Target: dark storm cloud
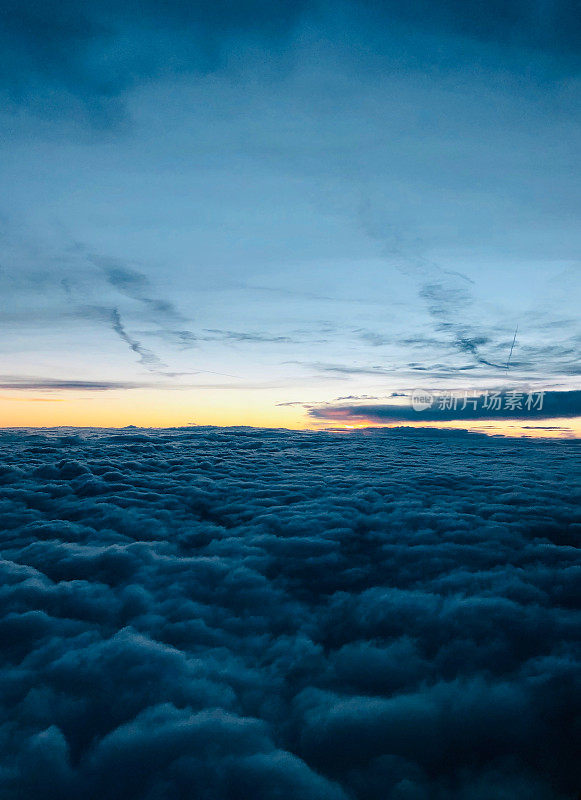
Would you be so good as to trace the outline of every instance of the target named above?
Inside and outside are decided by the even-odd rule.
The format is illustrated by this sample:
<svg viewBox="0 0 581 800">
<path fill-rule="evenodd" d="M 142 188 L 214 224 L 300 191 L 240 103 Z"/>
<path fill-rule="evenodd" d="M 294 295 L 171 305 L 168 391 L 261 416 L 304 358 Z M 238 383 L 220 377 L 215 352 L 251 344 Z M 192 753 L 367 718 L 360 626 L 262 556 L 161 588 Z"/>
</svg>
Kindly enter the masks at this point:
<svg viewBox="0 0 581 800">
<path fill-rule="evenodd" d="M 469 393 L 465 405 L 463 396 L 459 395 L 453 408 L 442 402 L 441 397 L 435 395 L 429 407 L 422 410 L 416 410 L 411 403 L 404 405 L 389 404 L 373 405 L 366 404 L 352 405 L 342 405 L 325 404 L 310 409 L 308 413 L 313 418 L 324 419 L 367 420 L 373 422 L 404 421 L 427 422 L 461 420 L 490 420 L 546 418 L 572 418 L 581 417 L 581 391 L 545 391 L 540 402 L 538 392 L 531 393 L 531 398 L 527 407 L 529 393 L 518 390 L 515 404 L 511 402 L 512 393 L 505 391 L 498 392 L 499 399 L 496 404 L 488 405 L 490 395 Z"/>
<path fill-rule="evenodd" d="M 496 440 L 472 435 L 414 431 L 351 435 L 201 427 L 192 429 L 103 431 L 69 430 L 0 432 L 1 583 L 0 794 L 7 800 L 44 800 L 68 797 L 155 800 L 162 798 L 317 800 L 487 800 L 491 797 L 566 800 L 578 790 L 576 723 L 581 706 L 579 687 L 579 465 L 575 442 Z"/>
<path fill-rule="evenodd" d="M 239 0 L 233 4 L 213 1 L 190 3 L 178 0 L 117 4 L 103 0 L 90 0 L 82 4 L 69 0 L 55 5 L 26 0 L 2 0 L 2 51 L 3 81 L 13 97 L 38 97 L 54 88 L 79 97 L 90 103 L 107 104 L 126 89 L 162 75 L 192 71 L 204 73 L 216 69 L 223 61 L 223 50 L 241 37 L 256 36 L 269 42 L 286 37 L 302 10 L 302 2 L 265 3 L 260 0 Z"/>
<path fill-rule="evenodd" d="M 55 89 L 106 105 L 126 89 L 169 73 L 206 72 L 220 68 L 227 53 L 248 42 L 266 48 L 272 57 L 277 50 L 283 52 L 300 22 L 330 30 L 336 22 L 337 9 L 329 3 L 251 0 L 186 2 L 177 0 L 117 4 L 104 0 L 90 0 L 82 4 L 69 0 L 51 4 L 25 0 L 2 0 L 2 78 L 12 97 L 48 95 Z M 404 4 L 390 0 L 352 0 L 346 3 L 347 17 L 372 32 L 370 46 L 379 53 L 393 49 L 393 42 L 425 36 L 421 48 L 402 48 L 409 60 L 419 57 L 451 64 L 471 60 L 465 45 L 470 42 L 488 47 L 494 55 L 501 51 L 505 59 L 519 56 L 529 66 L 536 59 L 545 60 L 551 71 L 578 71 L 581 40 L 581 25 L 576 4 L 565 0 L 525 3 L 514 0 L 485 3 L 455 0 L 414 0 Z M 457 41 L 457 46 L 442 44 Z"/>
</svg>

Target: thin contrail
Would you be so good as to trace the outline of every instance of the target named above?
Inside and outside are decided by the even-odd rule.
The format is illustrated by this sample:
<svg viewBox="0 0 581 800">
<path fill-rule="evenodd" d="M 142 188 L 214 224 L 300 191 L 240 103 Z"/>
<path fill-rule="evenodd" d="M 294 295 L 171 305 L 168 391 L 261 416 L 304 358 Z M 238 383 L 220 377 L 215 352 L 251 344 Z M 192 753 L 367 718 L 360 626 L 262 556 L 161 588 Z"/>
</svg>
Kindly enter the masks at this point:
<svg viewBox="0 0 581 800">
<path fill-rule="evenodd" d="M 508 371 L 512 355 L 516 340 L 516 338 L 518 330 L 518 323 L 515 329 L 515 330 L 513 339 L 508 358 L 506 365 L 506 370 Z"/>
</svg>

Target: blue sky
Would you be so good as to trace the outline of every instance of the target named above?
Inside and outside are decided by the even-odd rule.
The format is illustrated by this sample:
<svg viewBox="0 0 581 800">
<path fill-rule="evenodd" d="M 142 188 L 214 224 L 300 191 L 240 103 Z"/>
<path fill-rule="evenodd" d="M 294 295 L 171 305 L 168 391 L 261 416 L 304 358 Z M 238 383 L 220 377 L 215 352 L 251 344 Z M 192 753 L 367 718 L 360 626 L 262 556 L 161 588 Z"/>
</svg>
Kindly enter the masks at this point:
<svg viewBox="0 0 581 800">
<path fill-rule="evenodd" d="M 580 24 L 572 5 L 556 2 L 479 4 L 475 3 L 248 3 L 227 4 L 79 4 L 5 3 L 8 23 L 3 59 L 2 159 L 5 188 L 1 202 L 2 382 L 0 397 L 5 424 L 67 424 L 129 424 L 239 423 L 305 425 L 303 403 L 332 404 L 341 396 L 367 397 L 372 401 L 419 386 L 437 389 L 479 389 L 512 386 L 564 391 L 579 388 L 579 256 Z M 518 334 L 509 372 L 504 368 L 517 324 Z"/>
</svg>

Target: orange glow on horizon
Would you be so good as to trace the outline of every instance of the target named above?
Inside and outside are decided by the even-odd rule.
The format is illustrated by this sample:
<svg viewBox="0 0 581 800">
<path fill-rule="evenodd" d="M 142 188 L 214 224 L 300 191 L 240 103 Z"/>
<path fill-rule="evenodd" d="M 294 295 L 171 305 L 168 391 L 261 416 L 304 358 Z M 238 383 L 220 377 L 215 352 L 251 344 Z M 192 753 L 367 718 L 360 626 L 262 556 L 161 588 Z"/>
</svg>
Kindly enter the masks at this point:
<svg viewBox="0 0 581 800">
<path fill-rule="evenodd" d="M 581 418 L 518 420 L 488 420 L 468 421 L 379 423 L 363 418 L 346 422 L 339 419 L 316 420 L 308 416 L 302 406 L 280 406 L 281 397 L 270 392 L 259 393 L 255 391 L 219 392 L 203 388 L 194 392 L 171 392 L 146 389 L 82 392 L 53 392 L 54 396 L 24 396 L 22 391 L 14 390 L 0 394 L 0 428 L 40 427 L 90 427 L 121 428 L 129 425 L 157 428 L 205 425 L 222 427 L 245 426 L 264 428 L 311 429 L 341 429 L 346 432 L 368 428 L 388 428 L 411 427 L 468 430 L 493 435 L 542 438 L 581 438 Z"/>
<path fill-rule="evenodd" d="M 373 428 L 377 429 L 418 428 L 431 428 L 453 430 L 463 430 L 481 433 L 492 436 L 498 436 L 522 438 L 556 438 L 581 439 L 581 418 L 555 418 L 551 419 L 535 419 L 533 424 L 527 424 L 527 420 L 516 420 L 512 421 L 503 420 L 496 423 L 492 420 L 464 421 L 452 421 L 415 423 L 407 421 L 392 423 L 379 423 L 372 420 L 367 420 L 356 425 L 349 425 L 337 422 L 336 427 L 331 420 L 317 424 L 318 429 L 348 430 Z"/>
<path fill-rule="evenodd" d="M 79 392 L 60 392 L 54 397 L 27 397 L 20 391 L 4 392 L 0 397 L 0 428 L 23 427 L 124 427 L 128 425 L 157 428 L 186 426 L 190 425 L 243 426 L 298 429 L 307 427 L 301 409 L 290 407 L 280 407 L 270 398 L 258 401 L 255 393 L 244 392 L 230 393 L 201 389 L 195 392 L 176 391 L 172 392 L 143 389 Z"/>
</svg>

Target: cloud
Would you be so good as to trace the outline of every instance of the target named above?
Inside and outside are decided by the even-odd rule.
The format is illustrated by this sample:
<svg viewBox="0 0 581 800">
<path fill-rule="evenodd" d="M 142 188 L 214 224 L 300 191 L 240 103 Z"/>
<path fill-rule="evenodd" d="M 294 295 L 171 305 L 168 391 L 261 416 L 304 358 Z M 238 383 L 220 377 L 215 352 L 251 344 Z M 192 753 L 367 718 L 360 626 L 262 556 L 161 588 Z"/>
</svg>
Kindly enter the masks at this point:
<svg viewBox="0 0 581 800">
<path fill-rule="evenodd" d="M 149 330 L 142 332 L 147 336 L 161 339 L 173 345 L 177 345 L 181 349 L 190 349 L 196 347 L 199 341 L 199 336 L 188 330 L 170 329 L 165 329 L 153 331 Z"/>
<path fill-rule="evenodd" d="M 336 10 L 330 3 L 302 2 L 265 3 L 260 0 L 236 0 L 232 3 L 149 0 L 146 4 L 127 3 L 120 7 L 103 0 L 89 0 L 81 5 L 70 0 L 57 4 L 40 5 L 29 0 L 2 0 L 3 31 L 2 42 L 4 85 L 10 98 L 27 98 L 30 103 L 43 101 L 47 109 L 55 110 L 54 93 L 79 99 L 106 123 L 122 116 L 118 100 L 127 90 L 167 75 L 206 74 L 222 68 L 231 54 L 258 47 L 268 51 L 269 59 L 283 59 L 301 23 L 332 37 L 336 23 Z M 349 29 L 353 37 L 361 26 L 373 35 L 375 49 L 379 54 L 402 50 L 401 58 L 447 64 L 472 63 L 475 49 L 481 59 L 486 48 L 492 60 L 502 54 L 506 62 L 537 64 L 544 77 L 578 72 L 581 31 L 574 4 L 561 0 L 548 4 L 523 4 L 515 0 L 491 3 L 417 0 L 404 4 L 390 1 L 352 0 L 344 5 L 344 17 L 353 21 Z"/>
<path fill-rule="evenodd" d="M 91 256 L 89 260 L 104 271 L 109 284 L 122 294 L 140 303 L 147 317 L 159 326 L 159 330 L 151 332 L 147 330 L 147 335 L 159 336 L 173 344 L 177 344 L 183 349 L 187 349 L 196 345 L 198 338 L 193 332 L 187 329 L 176 329 L 175 325 L 182 322 L 186 319 L 173 304 L 165 299 L 152 297 L 152 287 L 146 275 L 121 263 L 117 260 L 99 256 Z"/>
<path fill-rule="evenodd" d="M 496 363 L 481 355 L 481 347 L 492 344 L 489 334 L 473 333 L 473 327 L 462 321 L 462 313 L 472 302 L 472 297 L 465 287 L 459 284 L 451 285 L 441 281 L 426 282 L 419 290 L 419 296 L 426 302 L 429 314 L 436 322 L 436 330 L 451 337 L 453 347 L 461 353 L 471 355 L 476 364 L 501 369 L 505 368 L 505 364 Z M 447 271 L 447 274 L 454 276 L 459 274 Z"/>
<path fill-rule="evenodd" d="M 579 369 L 579 337 L 570 328 L 571 320 L 553 318 L 563 311 L 556 305 L 538 303 L 527 311 L 522 310 L 514 317 L 514 308 L 508 316 L 503 297 L 495 304 L 478 297 L 477 286 L 476 282 L 461 272 L 446 268 L 425 255 L 435 250 L 426 235 L 413 237 L 401 232 L 401 222 L 397 225 L 387 216 L 385 198 L 365 198 L 359 210 L 359 222 L 366 235 L 379 243 L 387 264 L 415 284 L 418 297 L 427 310 L 432 331 L 417 331 L 413 336 L 395 337 L 394 342 L 405 348 L 411 347 L 423 354 L 429 351 L 447 364 L 410 362 L 410 367 L 424 371 L 435 370 L 434 377 L 442 377 L 460 370 L 476 368 L 490 374 L 505 372 L 512 346 L 515 329 L 521 314 L 521 324 L 510 363 L 511 373 L 523 380 L 532 380 L 536 376 L 576 375 Z M 365 337 L 373 344 L 387 344 L 382 335 L 371 332 Z M 569 282 L 569 295 L 574 295 L 574 276 L 567 271 L 562 280 Z M 469 358 L 473 365 L 456 364 L 457 355 Z M 567 330 L 562 339 L 556 334 L 563 328 Z"/>
<path fill-rule="evenodd" d="M 288 343 L 292 341 L 290 337 L 274 335 L 258 332 L 243 332 L 229 331 L 214 329 L 206 329 L 204 335 L 199 338 L 205 341 L 225 341 L 246 342 L 269 343 Z"/>
<path fill-rule="evenodd" d="M 559 53 L 573 57 L 578 55 L 581 44 L 581 25 L 572 5 L 566 0 L 557 0 L 549 5 L 535 3 L 523 5 L 516 0 L 495 0 L 484 5 L 475 0 L 464 2 L 457 0 L 439 0 L 435 4 L 425 0 L 414 0 L 404 6 L 388 1 L 371 4 L 387 17 L 393 15 L 408 20 L 412 25 L 436 31 L 447 31 L 483 42 L 489 42 L 506 49 L 522 46 L 527 49 Z"/>
<path fill-rule="evenodd" d="M 381 244 L 382 252 L 396 270 L 416 283 L 418 297 L 425 305 L 435 331 L 439 337 L 422 335 L 399 337 L 399 345 L 427 348 L 449 354 L 459 353 L 470 356 L 474 366 L 504 369 L 507 361 L 501 363 L 482 353 L 483 346 L 496 355 L 503 342 L 498 341 L 498 331 L 485 330 L 482 323 L 475 324 L 469 313 L 474 305 L 473 287 L 475 282 L 461 272 L 444 268 L 438 263 L 422 255 L 421 240 L 407 241 L 383 219 L 383 212 L 368 198 L 362 205 L 359 212 L 360 224 L 367 235 Z M 447 374 L 471 367 L 454 363 L 429 367 L 411 363 L 411 367 L 416 369 L 435 370 L 435 376 L 443 377 Z M 388 344 L 383 336 L 368 332 L 364 337 L 374 345 Z"/>
<path fill-rule="evenodd" d="M 402 430 L 342 436 L 325 433 L 200 427 L 158 430 L 0 431 L 0 511 L 3 534 L 0 591 L 0 795 L 8 800 L 43 800 L 72 797 L 148 800 L 165 797 L 355 800 L 414 797 L 423 800 L 488 800 L 489 796 L 565 800 L 578 790 L 575 720 L 581 708 L 579 688 L 578 605 L 579 463 L 574 441 L 497 440 L 475 435 Z"/>
<path fill-rule="evenodd" d="M 372 331 L 357 331 L 360 338 L 375 347 L 382 346 L 391 343 L 391 338 L 379 333 Z"/>
<path fill-rule="evenodd" d="M 90 0 L 82 6 L 67 0 L 57 7 L 41 6 L 29 0 L 19 3 L 9 0 L 2 0 L 4 25 L 2 35 L 4 84 L 11 96 L 19 96 L 30 100 L 47 100 L 51 90 L 77 98 L 100 114 L 104 122 L 115 120 L 121 113 L 117 99 L 126 90 L 165 75 L 188 73 L 205 74 L 218 68 L 224 61 L 224 50 L 232 48 L 232 41 L 258 36 L 268 42 L 287 38 L 289 29 L 301 14 L 301 3 L 264 4 L 258 0 L 242 0 L 232 5 L 204 2 L 193 4 L 175 0 L 165 3 L 153 0 L 141 5 L 130 3 L 121 8 L 102 0 Z"/>
<path fill-rule="evenodd" d="M 122 341 L 126 343 L 132 351 L 139 356 L 139 362 L 149 369 L 154 369 L 166 366 L 152 351 L 146 348 L 137 340 L 128 334 L 121 319 L 118 309 L 114 308 L 111 313 L 111 320 L 112 328 Z"/>
<path fill-rule="evenodd" d="M 180 383 L 174 380 L 166 380 L 201 374 L 220 375 L 226 377 L 239 378 L 240 376 L 206 370 L 195 370 L 175 372 L 160 370 L 156 370 L 156 374 L 163 380 L 151 381 L 84 380 L 80 379 L 58 379 L 4 375 L 0 375 L 0 389 L 24 391 L 109 391 L 139 389 L 183 389 L 201 387 L 199 383 Z"/>
<path fill-rule="evenodd" d="M 175 322 L 184 318 L 171 302 L 158 298 L 153 298 L 149 296 L 152 288 L 149 280 L 143 273 L 128 267 L 113 259 L 101 257 L 91 256 L 90 261 L 104 270 L 108 283 L 123 294 L 142 303 L 152 315 Z"/>
<path fill-rule="evenodd" d="M 459 394 L 455 403 L 446 401 L 451 395 L 433 395 L 429 406 L 417 411 L 410 401 L 407 405 L 391 404 L 372 405 L 368 404 L 348 405 L 322 404 L 309 410 L 309 415 L 317 419 L 342 420 L 366 420 L 370 422 L 425 422 L 463 420 L 483 420 L 572 418 L 581 417 L 581 390 L 566 391 L 524 392 L 520 390 L 510 391 L 498 391 L 496 400 L 491 400 L 492 395 L 467 392 L 465 405 L 463 395 Z"/>
<path fill-rule="evenodd" d="M 388 375 L 392 377 L 396 372 L 399 377 L 405 375 L 412 376 L 418 372 L 428 372 L 431 378 L 448 377 L 453 376 L 459 373 L 475 369 L 475 364 L 463 364 L 429 363 L 409 362 L 403 366 L 362 365 L 358 364 L 338 364 L 319 362 L 288 362 L 292 363 L 300 363 L 304 366 L 315 370 L 320 373 L 341 376 L 361 375 L 376 376 Z"/>
<path fill-rule="evenodd" d="M 0 389 L 6 389 L 23 391 L 106 391 L 151 388 L 172 388 L 171 384 L 155 382 L 91 380 L 34 378 L 7 376 L 0 376 Z"/>
<path fill-rule="evenodd" d="M 130 297 L 142 299 L 143 293 L 149 286 L 149 281 L 143 274 L 119 265 L 115 262 L 108 259 L 94 258 L 92 260 L 97 264 L 103 267 L 108 280 L 111 285 Z"/>
<path fill-rule="evenodd" d="M 396 392 L 392 392 L 385 395 L 355 395 L 341 396 L 336 398 L 330 402 L 334 403 L 349 400 L 379 400 L 394 397 L 406 397 L 406 393 Z M 278 407 L 299 406 L 306 408 L 311 408 L 316 407 L 321 404 L 311 401 L 313 402 L 297 401 L 280 402 L 276 404 Z"/>
<path fill-rule="evenodd" d="M 319 372 L 341 375 L 361 374 L 362 375 L 382 375 L 393 374 L 393 369 L 389 369 L 378 365 L 365 366 L 353 365 L 331 364 L 316 362 L 304 365 L 315 369 Z"/>
</svg>

